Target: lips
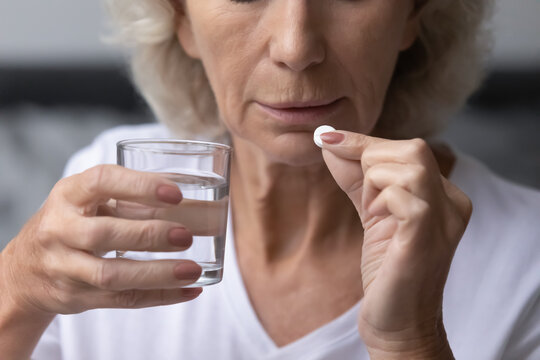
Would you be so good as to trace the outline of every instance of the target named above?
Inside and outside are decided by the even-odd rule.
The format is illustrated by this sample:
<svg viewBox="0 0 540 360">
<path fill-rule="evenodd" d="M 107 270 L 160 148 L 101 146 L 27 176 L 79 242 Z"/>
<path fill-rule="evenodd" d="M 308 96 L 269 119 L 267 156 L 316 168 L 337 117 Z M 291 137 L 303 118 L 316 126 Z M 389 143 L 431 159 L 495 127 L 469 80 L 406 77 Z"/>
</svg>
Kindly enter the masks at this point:
<svg viewBox="0 0 540 360">
<path fill-rule="evenodd" d="M 286 102 L 274 104 L 268 104 L 261 102 L 256 102 L 260 109 L 264 112 L 280 122 L 287 124 L 310 124 L 322 122 L 338 110 L 342 102 L 343 98 L 337 98 L 339 99 L 306 101 L 298 102 Z"/>
</svg>

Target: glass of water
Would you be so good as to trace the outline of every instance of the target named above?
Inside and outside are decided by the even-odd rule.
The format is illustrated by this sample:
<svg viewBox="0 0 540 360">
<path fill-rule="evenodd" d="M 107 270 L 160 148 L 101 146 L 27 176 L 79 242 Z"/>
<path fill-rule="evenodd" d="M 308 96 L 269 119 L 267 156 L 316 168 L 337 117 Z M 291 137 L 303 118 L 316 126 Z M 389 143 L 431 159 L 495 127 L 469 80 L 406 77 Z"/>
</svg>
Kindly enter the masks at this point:
<svg viewBox="0 0 540 360">
<path fill-rule="evenodd" d="M 122 217 L 133 219 L 160 219 L 178 222 L 193 233 L 193 244 L 188 250 L 176 252 L 167 252 L 117 251 L 116 256 L 136 260 L 185 259 L 194 261 L 202 267 L 202 273 L 199 279 L 187 287 L 196 287 L 214 284 L 221 281 L 223 273 L 223 264 L 229 200 L 229 173 L 232 147 L 222 144 L 198 141 L 149 139 L 120 140 L 117 144 L 117 164 L 134 170 L 158 173 L 176 183 L 183 195 L 183 200 L 176 206 L 158 208 L 122 201 L 117 201 L 117 210 Z"/>
</svg>

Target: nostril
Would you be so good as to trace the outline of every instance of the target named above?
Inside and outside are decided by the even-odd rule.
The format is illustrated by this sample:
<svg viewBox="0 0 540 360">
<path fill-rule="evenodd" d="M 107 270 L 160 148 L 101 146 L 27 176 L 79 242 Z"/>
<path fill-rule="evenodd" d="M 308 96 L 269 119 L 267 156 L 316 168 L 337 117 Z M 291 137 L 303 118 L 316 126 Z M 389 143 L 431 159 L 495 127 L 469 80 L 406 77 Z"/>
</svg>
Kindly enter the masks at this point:
<svg viewBox="0 0 540 360">
<path fill-rule="evenodd" d="M 318 43 L 315 41 L 305 42 L 295 41 L 288 44 L 283 39 L 281 44 L 275 44 L 270 52 L 273 61 L 281 66 L 284 66 L 296 72 L 300 72 L 324 62 L 325 56 L 325 51 L 323 45 Z"/>
</svg>

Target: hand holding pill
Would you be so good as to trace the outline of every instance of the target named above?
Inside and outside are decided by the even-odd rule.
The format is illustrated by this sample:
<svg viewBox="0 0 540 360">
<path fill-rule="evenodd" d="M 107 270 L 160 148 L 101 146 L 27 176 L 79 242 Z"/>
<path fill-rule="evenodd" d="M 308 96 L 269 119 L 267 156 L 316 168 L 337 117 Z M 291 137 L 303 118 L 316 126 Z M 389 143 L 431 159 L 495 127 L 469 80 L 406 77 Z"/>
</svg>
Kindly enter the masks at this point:
<svg viewBox="0 0 540 360">
<path fill-rule="evenodd" d="M 375 348 L 399 331 L 408 338 L 423 339 L 433 337 L 433 329 L 442 327 L 442 294 L 454 252 L 465 229 L 472 211 L 470 199 L 441 175 L 437 162 L 428 144 L 422 139 L 402 140 L 389 140 L 341 130 L 335 131 L 330 127 L 319 127 L 314 136 L 315 142 L 322 145 L 322 153 L 329 170 L 339 186 L 349 197 L 355 206 L 364 229 L 361 264 L 364 296 L 358 322 L 362 338 L 370 348 Z"/>
</svg>

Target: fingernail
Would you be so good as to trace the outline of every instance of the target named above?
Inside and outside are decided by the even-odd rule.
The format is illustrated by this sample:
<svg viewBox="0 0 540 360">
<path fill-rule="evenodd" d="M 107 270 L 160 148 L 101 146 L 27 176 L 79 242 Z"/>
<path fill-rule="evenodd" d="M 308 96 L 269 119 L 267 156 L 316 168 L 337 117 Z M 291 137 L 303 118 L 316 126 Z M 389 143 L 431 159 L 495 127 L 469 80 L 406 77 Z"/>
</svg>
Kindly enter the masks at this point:
<svg viewBox="0 0 540 360">
<path fill-rule="evenodd" d="M 168 238 L 170 243 L 175 246 L 184 247 L 186 248 L 191 246 L 192 242 L 192 234 L 186 229 L 181 227 L 177 227 L 170 230 L 168 234 Z"/>
<path fill-rule="evenodd" d="M 198 265 L 194 263 L 190 262 L 185 262 L 177 265 L 174 269 L 174 274 L 176 278 L 183 280 L 195 280 L 199 278 L 202 272 L 202 268 Z"/>
<path fill-rule="evenodd" d="M 326 143 L 329 144 L 337 144 L 341 143 L 344 139 L 345 138 L 344 134 L 336 132 L 328 132 L 320 135 L 321 140 Z"/>
<path fill-rule="evenodd" d="M 182 199 L 182 193 L 177 187 L 168 185 L 163 185 L 158 187 L 157 191 L 157 195 L 158 199 L 164 202 L 172 204 L 178 204 Z"/>
</svg>

